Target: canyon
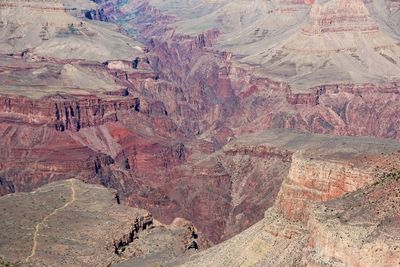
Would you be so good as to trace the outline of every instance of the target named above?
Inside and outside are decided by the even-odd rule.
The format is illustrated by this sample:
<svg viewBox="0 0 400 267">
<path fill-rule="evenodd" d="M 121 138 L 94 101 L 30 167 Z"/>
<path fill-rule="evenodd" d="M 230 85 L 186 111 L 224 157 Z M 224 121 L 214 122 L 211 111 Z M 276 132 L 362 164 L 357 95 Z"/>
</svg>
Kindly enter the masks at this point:
<svg viewBox="0 0 400 267">
<path fill-rule="evenodd" d="M 165 266 L 340 266 L 397 266 L 400 262 L 398 230 L 399 226 L 399 155 L 398 144 L 380 143 L 376 140 L 342 137 L 330 139 L 326 137 L 292 133 L 290 138 L 277 140 L 284 143 L 287 148 L 301 144 L 302 148 L 294 153 L 288 175 L 284 179 L 279 193 L 273 206 L 266 211 L 263 219 L 234 237 L 201 253 L 165 263 Z M 257 140 L 271 141 L 268 135 L 257 134 Z M 385 145 L 394 149 L 386 150 Z"/>
<path fill-rule="evenodd" d="M 149 254 L 137 254 L 135 242 L 126 246 L 125 266 L 160 264 L 198 266 L 254 265 L 265 266 L 349 266 L 396 265 L 399 258 L 397 235 L 388 237 L 385 232 L 396 232 L 398 209 L 385 209 L 396 197 L 396 178 L 379 180 L 386 173 L 395 173 L 398 168 L 400 129 L 400 58 L 400 4 L 393 0 L 242 1 L 76 0 L 5 0 L 0 5 L 0 197 L 0 203 L 36 192 L 49 184 L 71 181 L 83 188 L 95 183 L 117 191 L 123 207 L 148 210 L 163 226 L 143 244 Z M 171 230 L 169 225 L 182 223 L 196 229 L 199 239 L 196 244 L 203 252 L 192 255 L 187 250 L 190 235 L 183 230 Z M 157 233 L 171 243 L 175 233 L 187 240 L 170 250 L 156 251 Z M 27 251 L 19 251 L 12 255 L 0 249 L 0 258 L 17 263 Z M 105 253 L 92 259 L 115 264 L 122 261 L 120 256 Z M 369 212 L 372 222 L 361 224 L 354 210 Z M 372 255 L 374 250 L 380 251 L 376 258 L 361 259 L 363 255 Z M 379 192 L 390 192 L 387 198 L 378 199 Z M 85 260 L 66 264 L 95 264 Z M 34 260 L 54 260 L 41 255 Z M 182 261 L 173 258 L 184 254 Z M 138 216 L 128 215 L 131 221 Z"/>
<path fill-rule="evenodd" d="M 185 259 L 169 262 L 164 266 L 224 266 L 228 265 L 235 266 L 361 266 L 398 266 L 399 260 L 398 214 L 398 178 L 382 184 L 378 183 L 331 201 L 316 204 L 309 210 L 309 217 L 306 223 L 302 223 L 288 219 L 283 215 L 279 209 L 271 208 L 266 213 L 264 219 L 231 239 L 196 255 L 189 256 Z M 377 190 L 381 193 L 391 192 L 383 200 L 382 195 L 377 196 Z"/>
</svg>

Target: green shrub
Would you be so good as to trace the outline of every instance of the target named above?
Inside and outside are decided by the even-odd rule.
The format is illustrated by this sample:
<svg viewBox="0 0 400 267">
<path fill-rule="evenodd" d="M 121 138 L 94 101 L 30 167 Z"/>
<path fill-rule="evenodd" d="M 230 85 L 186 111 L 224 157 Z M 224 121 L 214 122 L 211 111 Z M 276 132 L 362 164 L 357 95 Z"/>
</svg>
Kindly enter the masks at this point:
<svg viewBox="0 0 400 267">
<path fill-rule="evenodd" d="M 73 23 L 72 24 L 68 24 L 68 28 L 69 32 L 75 34 L 73 33 L 77 33 L 78 30 L 76 29 Z"/>
</svg>

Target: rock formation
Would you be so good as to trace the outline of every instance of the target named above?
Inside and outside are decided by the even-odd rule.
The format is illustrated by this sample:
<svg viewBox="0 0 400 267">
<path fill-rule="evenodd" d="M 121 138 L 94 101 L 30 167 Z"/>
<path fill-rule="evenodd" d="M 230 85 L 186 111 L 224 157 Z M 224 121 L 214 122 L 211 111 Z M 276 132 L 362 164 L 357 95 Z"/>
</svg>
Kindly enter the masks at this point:
<svg viewBox="0 0 400 267">
<path fill-rule="evenodd" d="M 2 212 L 2 219 L 0 223 L 0 257 L 11 263 L 32 266 L 42 265 L 75 266 L 90 266 L 99 265 L 104 266 L 123 261 L 122 255 L 126 257 L 137 257 L 147 255 L 163 255 L 168 258 L 184 254 L 191 241 L 192 231 L 185 226 L 173 225 L 169 226 L 163 225 L 154 220 L 151 214 L 144 210 L 136 209 L 117 204 L 114 198 L 115 191 L 99 186 L 86 184 L 76 179 L 71 179 L 48 184 L 30 193 L 18 193 L 5 196 L 0 198 L 0 208 Z M 133 233 L 131 242 L 125 242 L 125 236 L 129 241 L 129 235 Z M 120 244 L 117 254 L 113 243 Z"/>
<path fill-rule="evenodd" d="M 29 1 L 22 0 L 18 1 L 4 0 L 0 5 L 0 14 L 1 18 L 0 27 L 0 33 L 3 36 L 0 41 L 1 46 L 0 53 L 13 53 L 20 52 L 28 48 L 33 50 L 34 53 L 41 56 L 45 55 L 57 58 L 80 59 L 86 59 L 102 61 L 108 59 L 121 59 L 130 58 L 142 54 L 142 48 L 140 43 L 136 42 L 131 39 L 108 28 L 102 27 L 83 20 L 72 15 L 70 12 L 76 9 L 84 8 L 91 4 L 89 1 L 81 1 L 70 8 L 66 7 L 68 1 L 52 1 L 48 0 L 42 1 L 37 0 Z M 65 42 L 66 39 L 74 40 L 69 42 Z M 95 47 L 91 42 L 96 42 Z"/>
<path fill-rule="evenodd" d="M 177 216 L 192 221 L 200 236 L 207 239 L 199 249 L 227 240 L 259 221 L 264 220 L 232 240 L 242 240 L 236 249 L 228 253 L 224 249 L 231 241 L 210 251 L 222 259 L 221 264 L 233 263 L 233 255 L 246 263 L 247 252 L 258 262 L 264 263 L 264 252 L 279 265 L 286 266 L 313 258 L 324 262 L 336 259 L 331 250 L 314 250 L 311 229 L 320 227 L 313 202 L 326 202 L 373 183 L 376 175 L 375 165 L 394 162 L 397 142 L 354 137 L 359 135 L 400 140 L 399 75 L 400 51 L 396 1 L 346 1 L 293 1 L 283 0 L 261 1 L 170 1 L 148 0 L 133 1 L 93 0 L 19 0 L 0 3 L 0 195 L 34 190 L 47 183 L 73 178 L 114 188 L 123 203 L 148 210 L 163 223 L 171 224 Z M 116 253 L 127 253 L 139 243 L 130 241 L 137 233 L 130 228 L 116 238 Z M 174 247 L 170 252 L 154 256 L 141 254 L 132 261 L 139 264 L 167 261 L 170 253 L 177 255 Z M 271 128 L 293 128 L 326 136 L 280 130 L 264 131 Z M 337 260 L 351 265 L 344 251 Z M 197 241 L 190 238 L 187 247 L 196 248 Z M 150 251 L 157 245 L 143 241 Z M 316 244 L 322 244 L 332 237 L 326 236 Z M 261 247 L 266 249 L 259 254 L 253 252 Z M 354 254 L 361 253 L 362 249 L 353 249 Z M 249 241 L 253 246 L 246 250 Z"/>
<path fill-rule="evenodd" d="M 399 211 L 398 207 L 399 201 L 399 172 L 389 172 L 383 175 L 383 179 L 378 181 L 362 190 L 347 195 L 337 200 L 331 201 L 316 208 L 308 223 L 310 235 L 302 262 L 311 266 L 322 266 L 327 263 L 348 266 L 360 265 L 365 266 L 396 266 L 400 264 L 399 245 L 400 245 L 398 233 L 395 229 L 399 229 Z M 335 244 L 334 248 L 331 244 Z"/>
<path fill-rule="evenodd" d="M 311 10 L 310 16 L 314 23 L 310 29 L 305 29 L 305 31 L 314 34 L 319 34 L 329 32 L 360 31 L 365 32 L 372 32 L 380 30 L 378 24 L 370 17 L 369 12 L 362 0 L 358 1 L 348 1 L 336 0 L 334 1 L 330 1 L 325 5 L 314 4 Z"/>
<path fill-rule="evenodd" d="M 400 254 L 398 249 L 400 240 L 396 230 L 399 226 L 399 196 L 399 166 L 398 162 L 399 152 L 395 150 L 384 155 L 379 152 L 383 147 L 375 142 L 359 139 L 350 139 L 322 140 L 315 136 L 310 143 L 306 142 L 305 148 L 295 153 L 289 174 L 284 180 L 275 205 L 266 211 L 264 219 L 227 241 L 186 259 L 167 262 L 165 266 L 329 266 L 398 266 Z M 285 141 L 287 147 L 304 142 L 304 136 Z M 323 179 L 313 180 L 314 175 Z M 297 180 L 297 176 L 307 178 Z"/>
</svg>

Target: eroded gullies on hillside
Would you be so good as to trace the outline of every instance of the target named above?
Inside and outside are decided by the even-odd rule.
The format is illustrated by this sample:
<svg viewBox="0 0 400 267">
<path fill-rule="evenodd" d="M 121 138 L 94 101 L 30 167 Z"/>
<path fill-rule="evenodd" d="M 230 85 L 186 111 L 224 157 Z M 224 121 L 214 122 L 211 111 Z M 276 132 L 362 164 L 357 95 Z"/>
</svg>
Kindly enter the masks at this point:
<svg viewBox="0 0 400 267">
<path fill-rule="evenodd" d="M 165 2 L 154 1 L 164 6 L 161 11 L 143 1 L 95 1 L 102 5 L 79 6 L 79 10 L 52 9 L 44 8 L 50 1 L 17 1 L 24 7 L 1 6 L 10 23 L 1 23 L 7 50 L 1 69 L 4 87 L 10 94 L 1 97 L 0 146 L 0 193 L 5 194 L 17 190 L 30 191 L 46 182 L 73 177 L 117 188 L 127 204 L 149 208 L 156 217 L 168 222 L 179 216 L 193 219 L 201 234 L 216 243 L 231 237 L 263 218 L 263 213 L 276 202 L 275 207 L 268 210 L 265 220 L 247 231 L 250 236 L 234 237 L 244 242 L 235 249 L 227 243 L 205 253 L 216 255 L 216 264 L 233 265 L 246 262 L 271 264 L 264 256 L 286 266 L 299 261 L 311 230 L 307 223 L 312 221 L 314 212 L 311 203 L 330 200 L 374 181 L 375 164 L 379 163 L 378 169 L 393 165 L 395 142 L 361 138 L 324 137 L 278 130 L 248 137 L 238 137 L 245 133 L 278 127 L 305 129 L 312 132 L 346 135 L 368 135 L 398 139 L 398 83 L 381 75 L 385 68 L 395 72 L 398 51 L 392 42 L 397 37 L 385 27 L 375 28 L 382 23 L 365 9 L 362 1 L 317 1 L 312 19 L 307 17 L 310 6 L 301 1 L 176 1 L 174 10 L 166 10 Z M 130 242 L 131 225 L 112 239 L 121 244 L 117 252 L 127 256 L 138 247 L 151 251 L 159 245 L 157 234 L 164 229 L 154 228 L 147 237 Z M 195 248 L 185 230 L 190 242 L 178 248 L 168 245 L 178 233 L 163 235 L 168 241 L 161 246 L 168 252 L 134 258 L 140 263 L 165 261 L 189 247 Z M 127 37 L 117 33 L 113 24 L 86 20 L 89 9 L 91 19 L 118 22 L 125 32 L 141 38 L 149 46 L 143 50 L 124 43 Z M 380 64 L 378 70 L 364 71 L 370 59 L 353 47 L 346 38 L 363 42 L 369 38 L 377 42 L 364 47 L 372 50 L 371 65 Z M 312 262 L 351 261 L 346 255 L 331 256 L 332 250 L 328 247 L 318 252 L 310 246 Z M 260 64 L 258 51 L 266 51 L 266 58 L 283 81 L 271 80 Z M 43 23 L 19 25 L 9 11 L 18 16 L 33 7 L 32 19 L 39 19 Z M 236 52 L 243 49 L 244 54 L 254 55 L 252 66 L 237 63 Z M 38 49 L 9 52 L 11 41 L 23 47 L 25 40 Z M 326 85 L 327 73 L 331 79 L 356 81 Z M 16 40 L 8 39 L 10 25 L 17 29 Z M 187 26 L 196 36 L 181 35 L 182 26 Z M 351 65 L 357 73 L 350 73 L 346 67 L 337 72 L 339 65 Z M 331 243 L 331 236 L 320 237 L 319 244 Z M 19 35 L 26 25 L 34 35 Z M 61 50 L 47 49 L 50 43 L 58 47 L 65 40 Z M 116 52 L 120 45 L 127 54 L 122 58 Z M 219 30 L 201 31 L 220 23 Z M 49 25 L 56 19 L 54 13 L 60 16 L 60 24 Z M 358 83 L 359 71 L 368 82 Z M 187 19 L 199 22 L 193 29 Z M 28 97 L 12 96 L 14 90 Z M 110 253 L 117 256 L 110 240 Z M 290 86 L 291 76 L 299 86 Z M 197 6 L 205 11 L 194 15 Z M 319 67 L 324 70 L 322 74 L 312 70 Z M 179 9 L 188 2 L 190 9 Z M 43 88 L 47 78 L 51 86 Z M 340 14 L 331 11 L 339 6 Z M 46 96 L 57 91 L 63 92 L 56 95 Z M 178 19 L 170 15 L 179 12 Z M 274 247 L 283 248 L 272 253 Z M 318 86 L 308 86 L 311 81 Z M 285 246 L 291 254 L 284 253 Z"/>
<path fill-rule="evenodd" d="M 0 8 L 1 19 L 2 23 L 0 29 L 3 37 L 0 41 L 2 45 L 0 51 L 3 53 L 17 53 L 29 48 L 33 50 L 35 54 L 42 56 L 54 57 L 62 59 L 84 59 L 100 61 L 104 61 L 110 59 L 126 59 L 143 54 L 143 47 L 140 43 L 117 32 L 115 27 L 93 23 L 71 15 L 71 11 L 76 10 L 82 10 L 86 8 L 89 1 L 85 1 L 75 2 L 73 8 L 64 6 L 64 1 L 7 1 L 2 2 Z"/>
<path fill-rule="evenodd" d="M 250 76 L 245 78 L 253 83 L 248 92 L 240 96 L 236 84 L 245 70 L 230 73 L 231 77 L 237 74 L 237 80 L 230 80 L 225 63 L 217 64 L 220 60 L 228 59 L 228 55 L 216 54 L 209 65 L 208 52 L 203 45 L 212 43 L 206 34 L 194 39 L 177 37 L 176 43 L 172 45 L 154 41 L 153 45 L 162 58 L 162 64 L 169 61 L 175 72 L 162 74 L 167 81 L 152 79 L 129 77 L 125 71 L 118 71 L 119 67 L 125 69 L 127 61 L 108 62 L 107 68 L 115 69 L 109 73 L 112 77 L 117 76 L 123 80 L 147 85 L 137 86 L 137 90 L 123 89 L 122 100 L 109 92 L 101 99 L 94 97 L 75 97 L 60 95 L 38 102 L 18 98 L 4 101 L 12 104 L 4 107 L 7 121 L 4 125 L 4 145 L 16 142 L 31 131 L 35 137 L 32 143 L 17 143 L 22 145 L 5 156 L 9 165 L 7 172 L 17 176 L 22 175 L 31 177 L 30 186 L 35 186 L 42 179 L 59 179 L 68 171 L 84 170 L 85 179 L 102 183 L 109 186 L 123 187 L 130 202 L 150 206 L 164 205 L 170 210 L 162 216 L 173 216 L 183 213 L 187 216 L 194 216 L 205 225 L 212 220 L 217 220 L 214 227 L 203 226 L 204 231 L 210 231 L 209 236 L 218 242 L 236 233 L 260 219 L 263 210 L 271 205 L 287 168 L 271 167 L 261 179 L 257 180 L 260 171 L 256 171 L 241 182 L 240 175 L 228 172 L 230 159 L 211 166 L 219 180 L 209 179 L 212 175 L 204 171 L 194 172 L 204 179 L 206 185 L 199 184 L 196 189 L 191 191 L 192 171 L 184 172 L 182 177 L 176 177 L 176 167 L 186 161 L 181 152 L 183 145 L 188 153 L 208 154 L 220 147 L 236 134 L 241 134 L 241 126 L 247 126 L 247 120 L 254 122 L 242 131 L 252 131 L 269 127 L 302 127 L 315 132 L 333 132 L 343 134 L 368 134 L 397 137 L 391 122 L 379 127 L 363 127 L 376 119 L 375 114 L 393 118 L 397 111 L 385 105 L 385 110 L 373 110 L 361 95 L 365 92 L 381 100 L 396 98 L 396 85 L 378 90 L 371 84 L 363 86 L 323 86 L 316 88 L 316 95 L 286 95 L 287 88 L 284 84 L 271 82 L 265 84 Z M 210 212 L 191 214 L 194 206 L 201 211 L 210 204 L 197 200 L 205 195 L 218 199 L 221 195 L 227 200 Z M 169 137 L 194 136 L 209 137 L 212 142 L 202 140 L 192 146 L 179 140 L 168 141 L 158 137 L 154 133 Z M 252 185 L 245 188 L 257 188 L 262 182 L 269 183 L 262 189 L 270 193 L 263 201 L 251 198 L 251 190 L 242 190 L 242 185 Z M 19 189 L 30 190 L 28 182 L 15 179 L 14 183 Z M 229 218 L 229 226 L 224 229 L 223 218 L 214 218 L 221 212 Z M 176 204 L 197 190 L 191 203 Z M 203 58 L 193 62 L 196 68 L 177 59 Z M 138 15 L 145 16 L 157 11 L 149 7 L 148 14 L 144 8 Z M 20 151 L 26 151 L 26 158 L 18 161 Z M 225 125 L 226 116 L 232 116 L 233 123 Z M 175 181 L 170 185 L 158 184 L 165 180 Z M 156 100 L 146 104 L 144 96 Z M 208 193 L 209 185 L 215 186 L 215 191 Z M 63 152 L 63 161 L 54 155 Z M 52 150 L 51 158 L 42 156 Z M 230 191 L 231 180 L 235 180 L 234 188 Z M 137 94 L 141 93 L 141 98 L 131 95 L 132 91 Z M 138 185 L 143 180 L 152 185 Z M 187 80 L 175 84 L 172 80 L 182 81 L 184 76 Z M 207 169 L 196 163 L 196 169 Z M 190 169 L 191 162 L 181 168 Z M 109 13 L 116 16 L 111 5 Z M 187 50 L 197 55 L 185 54 Z M 218 94 L 212 91 L 214 87 L 218 89 Z M 178 73 L 178 66 L 182 68 L 182 73 Z M 282 109 L 287 100 L 290 104 Z M 256 203 L 252 210 L 247 207 Z M 193 73 L 187 78 L 185 72 Z M 304 111 L 303 117 L 296 114 Z M 250 162 L 247 166 L 253 166 L 254 162 Z M 257 168 L 246 167 L 251 171 Z M 136 191 L 129 190 L 131 185 Z M 351 94 L 352 100 L 346 98 Z M 265 166 L 273 166 L 271 162 Z"/>
<path fill-rule="evenodd" d="M 370 155 L 349 153 L 345 161 L 342 157 L 318 156 L 315 152 L 305 157 L 293 159 L 291 170 L 282 187 L 274 207 L 267 210 L 263 220 L 227 241 L 222 243 L 188 259 L 171 261 L 166 266 L 209 266 L 210 261 L 217 266 L 240 266 L 244 265 L 257 266 L 356 266 L 360 264 L 364 266 L 397 266 L 400 262 L 400 239 L 398 235 L 400 210 L 399 201 L 400 192 L 399 173 L 399 152 L 394 151 L 385 155 L 380 154 Z M 353 188 L 344 179 L 356 172 L 366 172 L 370 168 L 367 181 Z M 329 181 L 326 185 L 318 179 L 312 182 L 307 181 L 314 175 L 318 177 L 329 177 Z M 321 160 L 323 157 L 326 162 L 318 162 L 318 168 L 312 168 L 312 164 Z M 306 179 L 294 181 L 295 176 L 301 176 Z M 297 193 L 290 193 L 287 187 L 297 191 Z M 360 182 L 357 175 L 351 180 Z M 282 198 L 288 204 L 282 206 Z M 343 144 L 342 150 L 349 147 Z M 344 177 L 339 174 L 334 172 L 342 172 Z M 331 192 L 329 196 L 324 192 Z"/>
<path fill-rule="evenodd" d="M 382 22 L 382 28 L 377 22 L 379 15 L 374 12 L 377 18 L 371 16 L 369 11 L 363 1 L 336 1 L 317 1 L 312 5 L 308 4 L 303 1 L 271 1 L 267 2 L 259 1 L 255 3 L 243 1 L 235 2 L 220 2 L 194 1 L 202 8 L 208 7 L 212 11 L 203 14 L 190 7 L 193 3 L 181 2 L 178 9 L 159 1 L 151 1 L 152 4 L 169 14 L 177 16 L 176 27 L 184 34 L 197 34 L 216 27 L 220 32 L 219 40 L 214 44 L 218 49 L 230 51 L 241 56 L 239 60 L 252 66 L 262 66 L 260 72 L 267 72 L 269 77 L 280 81 L 289 83 L 293 88 L 307 91 L 311 87 L 322 84 L 343 83 L 358 83 L 373 82 L 378 84 L 390 80 L 398 80 L 400 71 L 398 67 L 399 57 L 398 36 Z M 188 30 L 189 25 L 203 25 L 203 30 Z M 185 9 L 195 14 L 191 16 L 185 16 Z"/>
</svg>

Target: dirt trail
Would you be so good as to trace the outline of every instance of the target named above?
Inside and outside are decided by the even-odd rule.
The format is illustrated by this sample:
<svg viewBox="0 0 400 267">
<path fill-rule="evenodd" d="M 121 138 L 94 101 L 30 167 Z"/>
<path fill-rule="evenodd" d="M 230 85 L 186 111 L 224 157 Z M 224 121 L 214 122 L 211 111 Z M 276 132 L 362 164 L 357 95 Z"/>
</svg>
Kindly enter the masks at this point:
<svg viewBox="0 0 400 267">
<path fill-rule="evenodd" d="M 34 234 L 33 239 L 33 245 L 31 253 L 25 260 L 25 262 L 29 262 L 30 258 L 31 258 L 34 256 L 35 256 L 37 245 L 37 239 L 40 228 L 44 223 L 46 221 L 52 216 L 56 214 L 59 210 L 61 210 L 65 208 L 71 204 L 76 200 L 74 187 L 73 180 L 70 181 L 71 185 L 71 200 L 66 203 L 62 206 L 58 208 L 57 208 L 52 212 L 46 216 L 45 216 L 41 222 L 36 225 Z"/>
</svg>

